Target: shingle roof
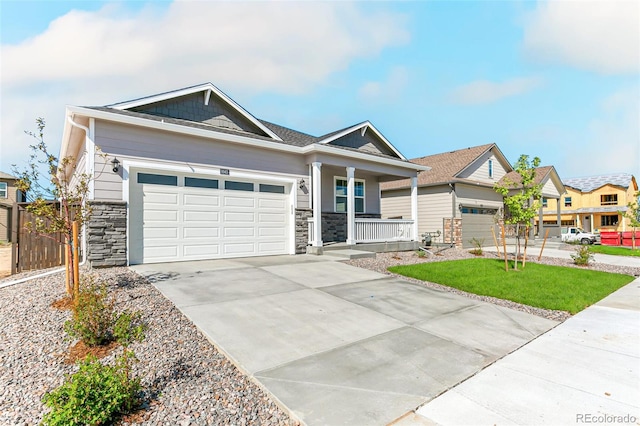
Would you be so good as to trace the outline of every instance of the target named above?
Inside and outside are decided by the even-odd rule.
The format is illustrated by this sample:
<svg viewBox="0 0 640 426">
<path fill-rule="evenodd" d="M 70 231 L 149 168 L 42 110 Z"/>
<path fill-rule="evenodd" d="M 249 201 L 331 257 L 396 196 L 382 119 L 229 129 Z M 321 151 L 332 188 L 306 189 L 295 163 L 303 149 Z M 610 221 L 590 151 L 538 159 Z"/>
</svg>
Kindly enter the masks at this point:
<svg viewBox="0 0 640 426">
<path fill-rule="evenodd" d="M 624 173 L 618 174 L 602 175 L 596 176 L 564 179 L 563 181 L 564 185 L 580 190 L 582 192 L 589 192 L 608 184 L 624 188 L 628 188 L 632 182 L 633 176 L 632 174 Z"/>
<path fill-rule="evenodd" d="M 431 167 L 431 170 L 419 174 L 418 179 L 418 185 L 422 186 L 449 183 L 454 181 L 459 173 L 486 152 L 496 146 L 492 143 L 433 155 L 413 159 L 409 160 L 414 163 Z M 410 187 L 410 179 L 404 179 L 381 183 L 381 190 L 396 189 Z"/>
<path fill-rule="evenodd" d="M 5 173 L 1 171 L 0 172 L 0 179 L 10 179 L 17 180 L 18 178 L 9 174 Z"/>
<path fill-rule="evenodd" d="M 511 171 L 504 175 L 499 182 L 500 185 L 504 184 L 508 182 L 514 184 L 513 187 L 514 188 L 518 187 L 521 182 L 521 176 L 515 171 Z M 542 166 L 535 169 L 535 183 L 537 184 L 541 183 L 544 179 L 550 172 L 553 168 L 553 166 Z"/>
</svg>

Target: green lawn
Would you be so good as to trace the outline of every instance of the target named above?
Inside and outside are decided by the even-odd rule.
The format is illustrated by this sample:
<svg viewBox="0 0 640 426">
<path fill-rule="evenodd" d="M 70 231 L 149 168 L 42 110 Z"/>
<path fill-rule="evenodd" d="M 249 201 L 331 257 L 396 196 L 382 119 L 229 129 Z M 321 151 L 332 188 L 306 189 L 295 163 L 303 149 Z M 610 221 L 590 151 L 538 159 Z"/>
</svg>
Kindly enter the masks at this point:
<svg viewBox="0 0 640 426">
<path fill-rule="evenodd" d="M 633 250 L 629 247 L 611 246 L 596 245 L 590 246 L 591 251 L 594 253 L 623 256 L 636 256 L 640 257 L 640 240 L 636 241 L 637 246 L 635 250 Z"/>
<path fill-rule="evenodd" d="M 551 266 L 532 263 L 528 263 L 524 270 L 505 272 L 503 260 L 477 258 L 454 261 L 436 262 L 390 267 L 391 272 L 425 281 L 437 283 L 471 293 L 509 300 L 531 306 L 554 310 L 563 310 L 574 314 L 600 300 L 614 291 L 634 280 L 633 276 L 608 273 L 577 268 Z"/>
</svg>

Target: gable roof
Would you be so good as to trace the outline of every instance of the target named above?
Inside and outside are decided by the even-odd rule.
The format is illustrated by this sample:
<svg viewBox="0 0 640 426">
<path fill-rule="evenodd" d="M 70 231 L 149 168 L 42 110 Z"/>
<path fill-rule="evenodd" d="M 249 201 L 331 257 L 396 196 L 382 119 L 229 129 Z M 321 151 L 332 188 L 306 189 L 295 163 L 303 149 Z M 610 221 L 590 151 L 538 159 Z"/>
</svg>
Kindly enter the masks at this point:
<svg viewBox="0 0 640 426">
<path fill-rule="evenodd" d="M 400 158 L 406 161 L 406 159 L 383 135 L 368 121 L 363 122 L 347 128 L 330 133 L 320 138 L 319 143 L 323 144 L 327 144 L 337 140 L 355 131 L 360 130 L 363 137 L 365 132 L 370 129 L 383 143 L 388 148 Z"/>
<path fill-rule="evenodd" d="M 217 87 L 210 82 L 202 84 L 167 92 L 136 99 L 108 105 L 105 107 L 120 110 L 127 110 L 168 100 L 196 93 L 202 92 L 204 104 L 208 105 L 212 94 L 219 98 L 220 100 L 275 140 L 281 140 L 279 136 L 273 132 L 259 120 L 252 115 L 229 97 Z"/>
<path fill-rule="evenodd" d="M 413 159 L 409 160 L 413 163 L 431 167 L 431 170 L 427 173 L 420 173 L 418 177 L 418 186 L 426 186 L 459 182 L 471 182 L 469 179 L 458 178 L 458 175 L 466 169 L 476 160 L 489 151 L 494 150 L 509 168 L 511 167 L 506 159 L 495 143 L 491 143 L 433 155 Z M 381 183 L 381 190 L 405 188 L 410 186 L 410 180 L 405 179 Z"/>
<path fill-rule="evenodd" d="M 618 174 L 600 175 L 596 176 L 564 179 L 563 181 L 564 185 L 581 191 L 582 192 L 590 192 L 608 184 L 611 185 L 627 189 L 632 184 L 636 190 L 637 188 L 633 174 L 623 173 Z"/>
<path fill-rule="evenodd" d="M 546 183 L 548 179 L 552 179 L 559 193 L 562 194 L 566 192 L 566 190 L 554 166 L 542 166 L 535 169 L 535 175 L 534 182 L 537 184 L 542 184 Z M 513 189 L 519 188 L 521 183 L 521 176 L 516 171 L 512 170 L 500 179 L 499 184 L 503 185 L 509 183 Z"/>
<path fill-rule="evenodd" d="M 4 172 L 0 171 L 0 179 L 11 180 L 17 180 L 18 178 Z"/>
</svg>

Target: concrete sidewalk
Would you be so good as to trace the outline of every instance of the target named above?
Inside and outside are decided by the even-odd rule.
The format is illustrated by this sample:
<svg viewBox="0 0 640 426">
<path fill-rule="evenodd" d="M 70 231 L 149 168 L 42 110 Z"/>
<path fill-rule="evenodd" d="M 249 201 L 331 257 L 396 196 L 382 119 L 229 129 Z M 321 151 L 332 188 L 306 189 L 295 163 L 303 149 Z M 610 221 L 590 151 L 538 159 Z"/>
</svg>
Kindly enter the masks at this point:
<svg viewBox="0 0 640 426">
<path fill-rule="evenodd" d="M 326 256 L 276 256 L 253 258 L 136 266 L 131 268 L 145 275 L 200 329 L 245 372 L 252 376 L 307 425 L 385 425 L 449 389 L 558 324 L 552 321 L 522 312 L 432 289 L 397 278 L 327 260 Z"/>
<path fill-rule="evenodd" d="M 640 278 L 631 283 L 573 317 L 418 409 L 417 413 L 406 417 L 397 425 L 550 425 L 591 423 L 604 424 L 640 424 Z"/>
</svg>

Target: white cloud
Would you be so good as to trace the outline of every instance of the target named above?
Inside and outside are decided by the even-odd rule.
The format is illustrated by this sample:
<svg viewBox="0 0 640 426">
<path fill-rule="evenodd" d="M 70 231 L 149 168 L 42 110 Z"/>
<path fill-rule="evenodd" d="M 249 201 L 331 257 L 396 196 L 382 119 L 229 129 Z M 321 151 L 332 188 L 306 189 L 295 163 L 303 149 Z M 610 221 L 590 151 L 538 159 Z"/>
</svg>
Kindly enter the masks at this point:
<svg viewBox="0 0 640 426">
<path fill-rule="evenodd" d="M 359 96 L 362 100 L 370 102 L 383 101 L 387 102 L 396 100 L 401 97 L 402 93 L 409 83 L 409 77 L 407 69 L 404 67 L 394 67 L 389 73 L 384 81 L 370 81 L 365 83 L 359 90 Z"/>
<path fill-rule="evenodd" d="M 495 102 L 501 99 L 518 95 L 528 92 L 542 84 L 542 79 L 535 77 L 523 77 L 521 78 L 514 78 L 501 82 L 495 82 L 483 80 L 475 81 L 456 88 L 450 95 L 450 99 L 453 103 L 466 105 L 485 104 Z"/>
<path fill-rule="evenodd" d="M 0 136 L 0 168 L 7 170 L 10 164 L 27 158 L 25 143 L 20 143 L 23 129 L 32 129 L 35 117 L 42 116 L 49 122 L 46 133 L 50 144 L 60 144 L 65 104 L 100 105 L 129 99 L 195 84 L 211 81 L 230 94 L 253 94 L 264 92 L 287 94 L 305 93 L 326 82 L 333 74 L 347 69 L 355 59 L 374 57 L 387 47 L 408 42 L 409 34 L 405 28 L 405 16 L 386 10 L 371 11 L 366 5 L 328 2 L 210 2 L 176 1 L 167 7 L 151 4 L 134 14 L 121 4 L 107 6 L 96 12 L 72 11 L 54 20 L 44 32 L 17 44 L 1 46 L 2 129 Z"/>
<path fill-rule="evenodd" d="M 525 53 L 538 60 L 567 64 L 605 74 L 636 73 L 640 72 L 640 2 L 633 0 L 605 0 L 595 1 L 558 1 L 540 2 L 527 20 L 525 27 L 524 43 Z"/>
</svg>

